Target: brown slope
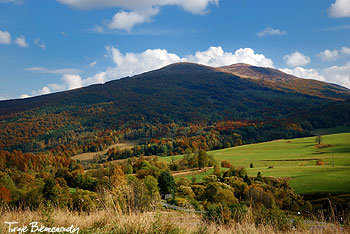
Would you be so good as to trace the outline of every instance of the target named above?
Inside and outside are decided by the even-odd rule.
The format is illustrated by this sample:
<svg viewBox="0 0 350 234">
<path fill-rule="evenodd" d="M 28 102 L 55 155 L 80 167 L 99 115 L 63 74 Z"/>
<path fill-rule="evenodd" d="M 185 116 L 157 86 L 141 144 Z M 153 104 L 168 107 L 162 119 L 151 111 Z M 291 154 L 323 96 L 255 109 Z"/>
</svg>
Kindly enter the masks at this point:
<svg viewBox="0 0 350 234">
<path fill-rule="evenodd" d="M 350 96 L 350 90 L 341 86 L 320 81 L 309 79 L 299 78 L 295 76 L 287 74 L 281 71 L 271 68 L 258 67 L 246 64 L 238 63 L 240 64 L 233 64 L 233 65 L 216 68 L 217 71 L 241 77 L 241 78 L 250 79 L 259 84 L 264 86 L 278 90 L 295 93 L 300 93 L 338 101 L 348 99 Z"/>
</svg>

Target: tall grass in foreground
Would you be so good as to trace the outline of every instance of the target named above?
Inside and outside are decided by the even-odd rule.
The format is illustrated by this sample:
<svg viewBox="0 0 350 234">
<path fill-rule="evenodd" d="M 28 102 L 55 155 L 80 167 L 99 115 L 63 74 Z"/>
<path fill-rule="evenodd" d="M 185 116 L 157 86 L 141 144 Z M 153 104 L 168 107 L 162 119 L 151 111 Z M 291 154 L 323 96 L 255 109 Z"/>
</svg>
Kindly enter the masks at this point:
<svg viewBox="0 0 350 234">
<path fill-rule="evenodd" d="M 244 219 L 239 223 L 230 223 L 226 225 L 203 221 L 202 216 L 196 214 L 181 212 L 160 210 L 152 212 L 122 214 L 112 209 L 97 210 L 89 212 L 76 212 L 64 209 L 60 209 L 47 207 L 44 207 L 38 211 L 22 210 L 12 210 L 1 208 L 0 213 L 0 233 L 8 233 L 8 226 L 3 222 L 8 221 L 18 221 L 19 225 L 28 224 L 33 221 L 39 222 L 39 225 L 43 225 L 47 227 L 68 227 L 72 225 L 80 229 L 79 233 L 110 234 L 123 234 L 144 233 L 148 234 L 153 233 L 189 234 L 224 233 L 270 234 L 277 233 L 336 233 L 350 233 L 350 230 L 335 224 L 323 223 L 310 228 L 309 224 L 300 225 L 297 229 L 284 231 L 276 230 L 276 228 L 270 224 L 260 224 L 256 225 L 251 211 L 249 211 Z"/>
</svg>

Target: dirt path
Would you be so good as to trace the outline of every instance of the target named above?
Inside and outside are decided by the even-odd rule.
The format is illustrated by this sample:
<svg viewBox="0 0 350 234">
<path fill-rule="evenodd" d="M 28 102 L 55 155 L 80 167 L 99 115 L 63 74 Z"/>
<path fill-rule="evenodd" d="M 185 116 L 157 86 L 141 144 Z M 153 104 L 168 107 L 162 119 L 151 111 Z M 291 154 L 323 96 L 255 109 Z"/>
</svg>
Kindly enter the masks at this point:
<svg viewBox="0 0 350 234">
<path fill-rule="evenodd" d="M 171 175 L 175 176 L 179 176 L 189 174 L 196 174 L 200 173 L 205 172 L 210 169 L 214 167 L 207 167 L 205 168 L 198 170 L 200 169 L 190 169 L 177 172 L 176 172 Z"/>
</svg>

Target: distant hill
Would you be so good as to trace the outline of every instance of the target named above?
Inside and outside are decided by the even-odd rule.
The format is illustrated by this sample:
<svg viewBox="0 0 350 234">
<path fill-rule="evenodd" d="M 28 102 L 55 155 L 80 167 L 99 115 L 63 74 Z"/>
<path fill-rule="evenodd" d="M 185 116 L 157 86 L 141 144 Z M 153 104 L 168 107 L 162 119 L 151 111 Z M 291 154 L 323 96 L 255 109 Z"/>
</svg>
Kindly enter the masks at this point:
<svg viewBox="0 0 350 234">
<path fill-rule="evenodd" d="M 244 64 L 238 64 L 219 68 L 215 68 L 189 63 L 176 63 L 157 70 L 138 75 L 78 89 L 30 98 L 4 101 L 0 101 L 0 126 L 3 130 L 0 134 L 0 149 L 23 149 L 23 143 L 28 142 L 43 140 L 47 146 L 49 141 L 57 141 L 70 132 L 74 132 L 74 138 L 66 137 L 62 144 L 68 143 L 81 136 L 96 131 L 132 129 L 139 128 L 145 124 L 154 125 L 176 123 L 185 126 L 191 124 L 207 126 L 226 121 L 237 121 L 255 123 L 276 123 L 282 121 L 298 125 L 298 128 L 333 127 L 337 125 L 349 123 L 349 107 L 350 91 L 343 87 L 318 81 L 298 78 L 274 69 L 257 67 Z"/>
</svg>

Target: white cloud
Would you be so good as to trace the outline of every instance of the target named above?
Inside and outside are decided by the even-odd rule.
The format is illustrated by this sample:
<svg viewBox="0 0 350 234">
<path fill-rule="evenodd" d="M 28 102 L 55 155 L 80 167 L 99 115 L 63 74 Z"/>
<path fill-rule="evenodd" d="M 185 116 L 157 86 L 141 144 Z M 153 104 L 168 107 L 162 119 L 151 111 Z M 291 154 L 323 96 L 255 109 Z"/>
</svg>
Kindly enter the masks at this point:
<svg viewBox="0 0 350 234">
<path fill-rule="evenodd" d="M 100 1 L 92 0 L 57 0 L 57 2 L 73 7 L 84 10 L 92 9 L 97 8 L 107 8 L 111 7 L 127 9 L 132 10 L 139 9 L 143 9 L 153 7 L 157 7 L 169 5 L 176 5 L 182 7 L 187 11 L 197 14 L 200 14 L 205 12 L 209 4 L 214 4 L 218 5 L 219 0 L 190 0 L 192 1 L 186 0 L 146 0 L 148 1 L 142 0 L 98 0 Z"/>
<path fill-rule="evenodd" d="M 108 25 L 109 28 L 112 29 L 124 30 L 130 32 L 131 30 L 134 26 L 139 24 L 151 22 L 151 17 L 156 15 L 159 11 L 159 9 L 155 8 L 151 8 L 147 10 L 137 11 L 129 11 L 131 12 L 121 11 L 119 12 L 114 15 L 111 21 Z"/>
<path fill-rule="evenodd" d="M 15 39 L 15 43 L 21 47 L 25 47 L 24 48 L 28 47 L 28 45 L 24 36 L 20 35 L 22 36 L 20 36 Z"/>
<path fill-rule="evenodd" d="M 61 79 L 66 86 L 68 90 L 74 89 L 82 87 L 82 79 L 79 75 L 65 74 Z"/>
<path fill-rule="evenodd" d="M 94 62 L 89 63 L 88 67 L 95 67 L 97 63 L 97 61 L 92 61 Z"/>
<path fill-rule="evenodd" d="M 171 53 L 168 53 L 168 51 L 163 49 L 155 49 L 153 50 L 149 49 L 141 53 L 127 53 L 124 55 L 116 48 L 109 46 L 106 50 L 110 53 L 113 60 L 116 65 L 116 67 L 106 72 L 114 78 L 119 78 L 132 75 L 138 74 L 160 68 L 169 64 L 184 61 L 186 61 L 175 54 Z"/>
<path fill-rule="evenodd" d="M 7 31 L 1 31 L 0 29 L 0 44 L 11 44 L 11 36 L 9 32 Z"/>
<path fill-rule="evenodd" d="M 260 37 L 271 36 L 280 35 L 284 35 L 288 32 L 279 29 L 275 29 L 270 27 L 267 27 L 266 29 L 262 31 L 257 33 L 258 36 Z"/>
<path fill-rule="evenodd" d="M 41 48 L 41 49 L 45 50 L 46 48 L 46 43 L 40 40 L 40 38 L 38 38 L 34 40 L 34 44 Z"/>
<path fill-rule="evenodd" d="M 301 53 L 297 51 L 295 51 L 295 52 L 289 55 L 285 55 L 284 58 L 285 62 L 287 66 L 292 67 L 303 66 L 309 64 L 311 61 L 310 57 L 306 56 Z"/>
<path fill-rule="evenodd" d="M 284 68 L 282 69 L 278 69 L 281 71 L 294 76 L 307 79 L 312 79 L 321 81 L 325 81 L 325 77 L 319 74 L 319 70 L 315 69 L 306 69 L 302 67 L 297 67 L 293 69 Z"/>
<path fill-rule="evenodd" d="M 327 49 L 323 51 L 318 54 L 317 56 L 321 58 L 322 61 L 330 61 L 335 60 L 339 58 L 339 55 L 338 50 L 332 50 L 332 51 Z"/>
<path fill-rule="evenodd" d="M 297 67 L 293 69 L 283 68 L 285 69 L 279 69 L 282 71 L 289 74 L 299 77 L 308 79 L 312 79 L 340 85 L 345 87 L 350 88 L 350 62 L 342 66 L 333 66 L 328 68 L 322 69 L 306 69 L 301 67 Z"/>
<path fill-rule="evenodd" d="M 23 99 L 24 98 L 28 98 L 30 97 L 43 95 L 51 93 L 50 87 L 49 89 L 46 85 L 44 88 L 43 86 L 43 88 L 36 91 L 32 91 L 32 94 L 31 95 L 25 94 L 23 94 L 19 97 Z"/>
<path fill-rule="evenodd" d="M 345 55 L 350 55 L 350 48 L 344 47 L 342 47 L 341 52 Z"/>
<path fill-rule="evenodd" d="M 49 69 L 42 67 L 31 67 L 24 69 L 28 71 L 43 73 L 54 74 L 78 74 L 82 72 L 81 70 L 73 68 L 69 68 L 55 69 Z"/>
<path fill-rule="evenodd" d="M 336 0 L 335 3 L 332 4 L 330 9 L 329 10 L 329 15 L 334 18 L 350 17 L 350 0 Z"/>
<path fill-rule="evenodd" d="M 194 14 L 203 14 L 209 11 L 207 9 L 210 4 L 218 5 L 219 0 L 102 0 L 98 1 L 94 0 L 57 0 L 57 2 L 76 8 L 83 10 L 86 10 L 100 8 L 120 8 L 121 10 L 113 16 L 113 18 L 106 27 L 113 29 L 123 30 L 130 31 L 136 25 L 149 22 L 152 20 L 152 17 L 158 14 L 160 10 L 160 7 L 164 6 L 175 5 L 181 7 L 185 10 Z M 104 31 L 103 27 L 99 25 L 94 27 L 94 31 L 100 32 L 100 33 Z"/>
<path fill-rule="evenodd" d="M 327 82 L 335 83 L 341 85 L 345 87 L 350 88 L 350 62 L 342 66 L 333 66 L 329 68 L 324 69 L 323 72 L 323 76 L 325 76 Z"/>
<path fill-rule="evenodd" d="M 201 64 L 216 67 L 229 65 L 237 63 L 247 63 L 251 65 L 257 66 L 268 67 L 273 67 L 273 63 L 271 59 L 267 58 L 262 54 L 256 54 L 254 50 L 250 48 L 241 48 L 235 51 L 235 53 L 226 52 L 220 47 L 211 47 L 206 51 L 200 52 L 196 52 L 194 56 L 192 55 L 184 59 L 187 61 Z"/>
<path fill-rule="evenodd" d="M 96 24 L 92 30 L 93 32 L 100 33 L 104 33 L 105 32 L 104 28 L 100 25 Z"/>
</svg>

